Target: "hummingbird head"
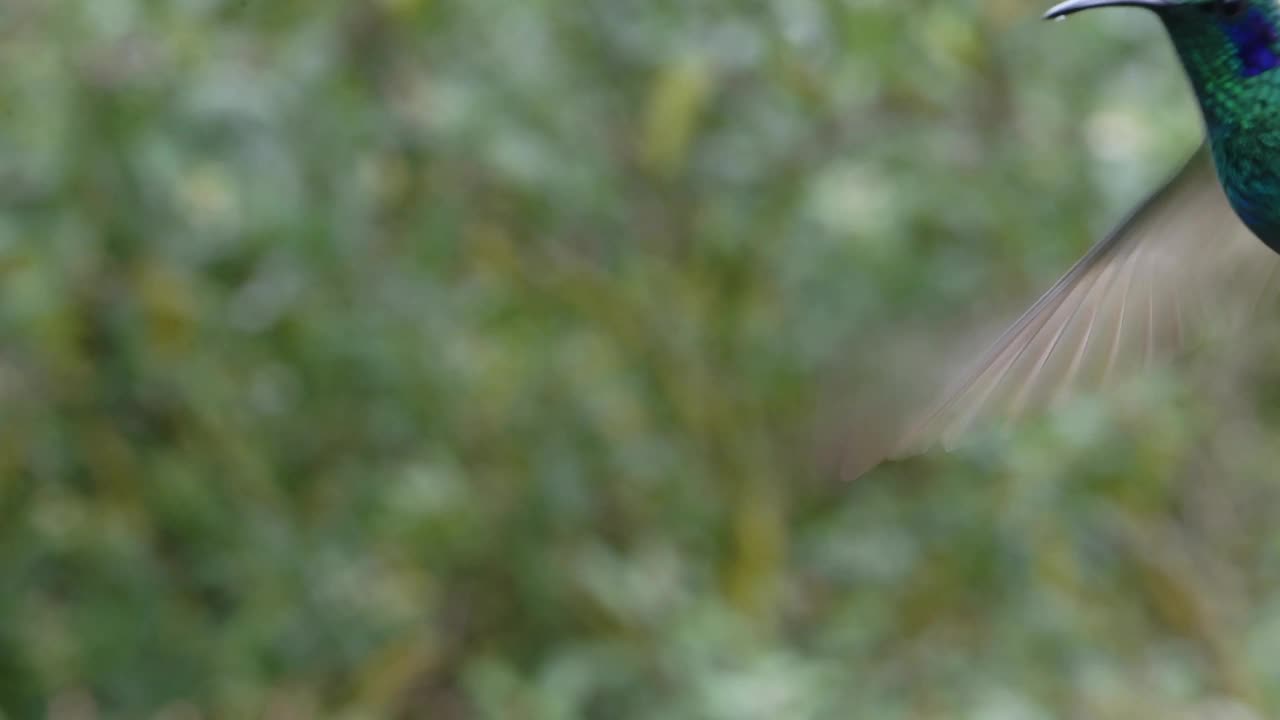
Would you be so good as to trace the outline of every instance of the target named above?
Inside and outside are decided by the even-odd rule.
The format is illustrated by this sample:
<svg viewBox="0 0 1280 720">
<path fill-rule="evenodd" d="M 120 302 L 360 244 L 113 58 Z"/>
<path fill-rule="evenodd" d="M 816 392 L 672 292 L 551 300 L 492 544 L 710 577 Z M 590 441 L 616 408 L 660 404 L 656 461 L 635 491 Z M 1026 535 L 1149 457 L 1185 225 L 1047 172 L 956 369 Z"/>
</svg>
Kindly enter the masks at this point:
<svg viewBox="0 0 1280 720">
<path fill-rule="evenodd" d="M 1240 218 L 1260 237 L 1280 245 L 1280 165 L 1271 149 L 1280 145 L 1280 62 L 1280 0 L 1067 0 L 1051 8 L 1045 16 L 1054 20 L 1087 9 L 1114 6 L 1142 7 L 1154 12 L 1162 21 L 1189 78 L 1204 117 L 1207 137 L 1223 188 Z"/>
<path fill-rule="evenodd" d="M 1058 19 L 1086 9 L 1121 6 L 1146 8 L 1156 13 L 1164 23 L 1198 91 L 1202 89 L 1201 84 L 1258 76 L 1280 66 L 1280 4 L 1275 0 L 1067 0 L 1054 6 L 1044 15 L 1048 19 Z"/>
</svg>

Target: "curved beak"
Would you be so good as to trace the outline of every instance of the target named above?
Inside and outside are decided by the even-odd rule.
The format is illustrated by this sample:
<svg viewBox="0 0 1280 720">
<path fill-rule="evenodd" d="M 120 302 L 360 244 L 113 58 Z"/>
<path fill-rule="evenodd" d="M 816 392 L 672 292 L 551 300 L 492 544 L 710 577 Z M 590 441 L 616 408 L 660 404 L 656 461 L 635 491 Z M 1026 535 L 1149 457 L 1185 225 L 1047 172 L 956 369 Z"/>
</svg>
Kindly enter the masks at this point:
<svg viewBox="0 0 1280 720">
<path fill-rule="evenodd" d="M 1176 4 L 1175 0 L 1066 0 L 1054 6 L 1044 15 L 1044 19 L 1057 19 L 1081 11 L 1101 7 L 1114 7 L 1118 6 L 1139 7 L 1156 10 Z"/>
</svg>

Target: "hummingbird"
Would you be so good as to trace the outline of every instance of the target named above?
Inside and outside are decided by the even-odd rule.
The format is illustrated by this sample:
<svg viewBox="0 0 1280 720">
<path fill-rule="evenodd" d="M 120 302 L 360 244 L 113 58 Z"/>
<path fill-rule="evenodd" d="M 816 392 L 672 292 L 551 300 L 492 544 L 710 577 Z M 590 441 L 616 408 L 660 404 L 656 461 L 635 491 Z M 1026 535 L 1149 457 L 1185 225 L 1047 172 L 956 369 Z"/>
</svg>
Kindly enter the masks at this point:
<svg viewBox="0 0 1280 720">
<path fill-rule="evenodd" d="M 1050 20 L 1091 9 L 1124 6 L 1148 9 L 1162 22 L 1193 90 L 1203 118 L 1205 140 L 1181 169 L 1096 245 L 1010 326 L 899 440 L 894 448 L 853 470 L 867 470 L 881 459 L 919 454 L 940 443 L 949 450 L 973 426 L 1001 419 L 1008 421 L 1045 408 L 1070 395 L 1099 387 L 1180 353 L 1222 328 L 1229 318 L 1280 292 L 1280 0 L 1065 0 L 1044 14 Z"/>
</svg>

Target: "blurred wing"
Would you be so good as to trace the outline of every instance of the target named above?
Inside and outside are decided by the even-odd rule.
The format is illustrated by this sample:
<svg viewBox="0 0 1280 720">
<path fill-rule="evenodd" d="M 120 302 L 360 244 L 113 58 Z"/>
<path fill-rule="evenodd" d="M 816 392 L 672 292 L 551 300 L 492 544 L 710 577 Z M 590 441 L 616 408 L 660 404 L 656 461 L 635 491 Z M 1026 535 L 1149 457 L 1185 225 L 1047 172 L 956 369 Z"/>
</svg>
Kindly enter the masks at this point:
<svg viewBox="0 0 1280 720">
<path fill-rule="evenodd" d="M 1069 394 L 1093 388 L 1162 360 L 1210 333 L 1242 321 L 1262 299 L 1280 290 L 1280 258 L 1253 236 L 1232 211 L 1218 183 L 1207 148 L 1202 146 L 1180 171 L 1109 236 L 1096 245 L 1002 335 L 971 370 L 945 394 L 945 399 L 903 437 L 892 456 L 916 454 L 939 442 L 948 448 L 975 424 L 998 418 L 1014 419 L 1026 412 L 1038 410 Z"/>
</svg>

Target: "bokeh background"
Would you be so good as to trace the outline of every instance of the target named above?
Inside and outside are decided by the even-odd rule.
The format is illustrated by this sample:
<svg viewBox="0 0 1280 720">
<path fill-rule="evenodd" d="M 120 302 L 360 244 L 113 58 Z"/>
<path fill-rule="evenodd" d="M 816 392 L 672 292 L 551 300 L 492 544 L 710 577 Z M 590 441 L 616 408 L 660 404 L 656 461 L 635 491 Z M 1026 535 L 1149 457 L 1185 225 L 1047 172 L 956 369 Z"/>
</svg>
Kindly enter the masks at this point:
<svg viewBox="0 0 1280 720">
<path fill-rule="evenodd" d="M 1104 11 L 1057 25 L 1038 21 L 1043 5 L 1023 0 L 69 0 L 0 2 L 0 707 L 5 718 L 594 718 L 819 719 L 1264 718 L 1280 713 L 1280 492 L 1264 402 L 1202 403 L 1183 383 L 1151 381 L 976 440 L 964 449 L 885 465 L 853 483 L 841 481 L 842 457 L 884 428 L 870 406 L 932 389 L 930 366 L 960 358 L 951 341 L 982 334 L 1037 293 L 1189 153 L 1200 132 L 1195 109 L 1156 20 L 1136 10 Z"/>
</svg>

